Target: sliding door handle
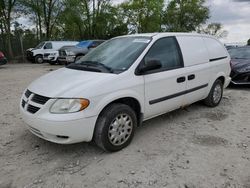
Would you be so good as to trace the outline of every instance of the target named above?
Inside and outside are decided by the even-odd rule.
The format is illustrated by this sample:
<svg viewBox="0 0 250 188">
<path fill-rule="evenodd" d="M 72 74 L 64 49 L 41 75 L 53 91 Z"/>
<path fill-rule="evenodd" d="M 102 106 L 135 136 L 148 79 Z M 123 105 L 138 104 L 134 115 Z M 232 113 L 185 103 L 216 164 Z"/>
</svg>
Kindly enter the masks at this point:
<svg viewBox="0 0 250 188">
<path fill-rule="evenodd" d="M 188 80 L 192 80 L 195 79 L 195 75 L 193 74 L 192 74 L 188 76 Z"/>
<path fill-rule="evenodd" d="M 177 83 L 181 83 L 186 81 L 186 77 L 185 76 L 177 78 Z"/>
</svg>

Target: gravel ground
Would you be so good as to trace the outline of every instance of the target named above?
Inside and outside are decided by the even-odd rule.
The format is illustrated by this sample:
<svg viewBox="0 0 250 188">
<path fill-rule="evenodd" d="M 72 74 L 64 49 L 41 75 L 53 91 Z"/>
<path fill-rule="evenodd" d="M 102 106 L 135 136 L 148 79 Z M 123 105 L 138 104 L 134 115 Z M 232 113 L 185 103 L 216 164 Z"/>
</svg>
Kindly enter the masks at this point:
<svg viewBox="0 0 250 188">
<path fill-rule="evenodd" d="M 94 187 L 137 187 L 142 188 L 146 187 L 193 188 L 250 188 L 250 92 L 250 87 L 237 87 L 226 89 L 221 104 L 215 108 L 208 108 L 201 103 L 197 103 L 185 108 L 166 114 L 143 123 L 142 127 L 138 128 L 133 141 L 130 146 L 119 152 L 113 153 L 105 153 L 92 143 L 82 143 L 70 145 L 58 145 L 40 139 L 29 132 L 20 117 L 18 107 L 22 92 L 31 81 L 44 74 L 61 66 L 23 64 L 0 66 L 0 184 L 0 188 L 10 187 L 19 188 L 43 187 L 47 188 Z"/>
</svg>

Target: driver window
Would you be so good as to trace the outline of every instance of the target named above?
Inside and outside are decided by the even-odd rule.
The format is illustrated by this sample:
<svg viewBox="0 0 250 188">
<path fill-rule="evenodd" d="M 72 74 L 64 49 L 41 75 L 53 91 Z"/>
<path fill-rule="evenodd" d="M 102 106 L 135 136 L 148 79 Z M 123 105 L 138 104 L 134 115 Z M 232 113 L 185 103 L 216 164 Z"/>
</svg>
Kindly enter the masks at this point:
<svg viewBox="0 0 250 188">
<path fill-rule="evenodd" d="M 171 37 L 166 37 L 168 38 L 163 38 L 156 41 L 150 49 L 145 57 L 145 62 L 149 61 L 150 60 L 158 60 L 161 62 L 162 66 L 161 70 L 173 69 L 183 67 L 182 60 L 179 53 L 177 44 L 175 38 Z"/>
<path fill-rule="evenodd" d="M 50 43 L 46 43 L 44 47 L 44 49 L 52 49 L 52 43 L 48 42 Z"/>
</svg>

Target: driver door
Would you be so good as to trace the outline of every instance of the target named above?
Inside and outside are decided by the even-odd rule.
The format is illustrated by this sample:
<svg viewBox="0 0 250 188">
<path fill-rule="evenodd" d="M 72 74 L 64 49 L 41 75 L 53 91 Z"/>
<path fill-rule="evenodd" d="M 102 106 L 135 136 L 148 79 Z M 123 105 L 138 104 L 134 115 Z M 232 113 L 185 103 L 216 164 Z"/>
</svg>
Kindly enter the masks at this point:
<svg viewBox="0 0 250 188">
<path fill-rule="evenodd" d="M 175 37 L 165 37 L 167 38 L 162 38 L 156 41 L 149 50 L 145 57 L 143 62 L 150 60 L 157 60 L 161 62 L 162 66 L 161 68 L 144 73 L 145 93 L 145 112 L 144 116 L 146 120 L 147 119 L 167 112 L 176 109 L 180 107 L 184 104 L 184 98 L 186 87 L 186 72 L 183 63 L 182 55 L 177 41 Z"/>
</svg>

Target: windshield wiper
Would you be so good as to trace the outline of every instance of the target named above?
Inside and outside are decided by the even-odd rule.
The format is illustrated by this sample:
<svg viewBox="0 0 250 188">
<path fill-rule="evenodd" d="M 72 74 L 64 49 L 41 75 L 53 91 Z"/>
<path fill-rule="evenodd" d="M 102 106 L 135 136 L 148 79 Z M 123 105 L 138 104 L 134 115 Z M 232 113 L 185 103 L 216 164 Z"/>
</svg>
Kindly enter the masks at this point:
<svg viewBox="0 0 250 188">
<path fill-rule="evenodd" d="M 102 63 L 95 61 L 83 61 L 79 63 L 79 65 L 83 65 L 88 67 L 89 66 L 94 67 L 92 66 L 97 67 L 101 67 L 107 70 L 108 72 L 113 73 L 114 71 L 112 68 Z"/>
<path fill-rule="evenodd" d="M 95 67 L 81 66 L 83 65 L 73 63 L 71 65 L 70 63 L 67 67 L 67 68 L 72 69 L 86 71 L 99 72 L 103 72 L 101 70 Z"/>
</svg>

